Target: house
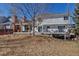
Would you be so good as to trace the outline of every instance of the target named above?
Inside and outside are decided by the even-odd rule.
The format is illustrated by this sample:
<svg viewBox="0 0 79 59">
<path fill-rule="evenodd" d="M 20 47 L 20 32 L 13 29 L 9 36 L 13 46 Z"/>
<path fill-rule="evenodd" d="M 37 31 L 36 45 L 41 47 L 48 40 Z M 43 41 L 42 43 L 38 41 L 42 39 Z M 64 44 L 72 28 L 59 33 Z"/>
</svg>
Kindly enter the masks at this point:
<svg viewBox="0 0 79 59">
<path fill-rule="evenodd" d="M 51 34 L 49 33 L 54 34 L 61 34 L 67 32 L 69 28 L 70 29 L 75 28 L 75 23 L 72 18 L 73 17 L 68 16 L 68 14 L 39 14 L 41 15 L 37 15 L 35 18 L 35 30 L 36 32 L 48 34 L 48 33 Z M 18 18 L 15 14 L 14 16 L 8 18 L 6 17 L 0 17 L 0 31 L 1 35 L 3 33 L 8 33 L 21 32 L 32 32 L 32 21 L 28 20 L 24 15 L 22 18 Z"/>
<path fill-rule="evenodd" d="M 36 32 L 38 29 L 38 32 L 46 33 L 47 32 L 54 34 L 58 34 L 63 33 L 67 31 L 69 30 L 67 29 L 74 28 L 75 27 L 75 23 L 72 18 L 73 17 L 68 16 L 68 14 L 42 14 L 38 15 L 35 19 L 36 19 Z"/>
<path fill-rule="evenodd" d="M 1 36 L 3 34 L 8 34 L 16 32 L 31 32 L 32 30 L 32 22 L 28 20 L 27 19 L 24 15 L 22 18 L 18 19 L 19 18 L 15 15 L 11 17 L 9 17 L 1 16 L 0 19 L 0 32 Z"/>
<path fill-rule="evenodd" d="M 31 21 L 27 20 L 28 19 L 24 16 L 23 15 L 22 19 L 18 19 L 17 16 L 12 16 L 11 20 L 12 18 L 12 22 L 13 32 L 29 32 L 33 29 L 30 28 L 32 28 L 32 24 Z"/>
<path fill-rule="evenodd" d="M 0 35 L 5 34 L 12 33 L 12 30 L 11 23 L 8 18 L 4 16 L 0 16 Z"/>
</svg>

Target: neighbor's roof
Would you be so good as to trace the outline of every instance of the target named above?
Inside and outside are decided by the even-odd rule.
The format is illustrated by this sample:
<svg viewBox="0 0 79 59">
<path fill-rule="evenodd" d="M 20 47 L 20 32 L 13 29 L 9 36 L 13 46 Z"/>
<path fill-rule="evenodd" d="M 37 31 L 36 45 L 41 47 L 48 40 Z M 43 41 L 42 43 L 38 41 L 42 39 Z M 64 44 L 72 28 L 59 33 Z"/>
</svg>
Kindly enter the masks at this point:
<svg viewBox="0 0 79 59">
<path fill-rule="evenodd" d="M 8 18 L 4 16 L 0 16 L 0 24 L 3 23 L 9 22 Z"/>
</svg>

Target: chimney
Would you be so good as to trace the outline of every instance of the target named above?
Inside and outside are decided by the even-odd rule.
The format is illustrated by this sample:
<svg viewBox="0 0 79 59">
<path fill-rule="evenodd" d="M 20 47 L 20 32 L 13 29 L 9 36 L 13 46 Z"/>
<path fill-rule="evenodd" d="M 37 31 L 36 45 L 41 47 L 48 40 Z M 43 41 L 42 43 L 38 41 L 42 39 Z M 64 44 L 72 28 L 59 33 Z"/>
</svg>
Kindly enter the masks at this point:
<svg viewBox="0 0 79 59">
<path fill-rule="evenodd" d="M 22 18 L 22 23 L 25 23 L 26 21 L 26 17 L 24 15 Z"/>
<path fill-rule="evenodd" d="M 17 17 L 15 14 L 13 17 L 12 15 L 12 19 L 13 23 L 17 23 L 18 22 Z"/>
</svg>

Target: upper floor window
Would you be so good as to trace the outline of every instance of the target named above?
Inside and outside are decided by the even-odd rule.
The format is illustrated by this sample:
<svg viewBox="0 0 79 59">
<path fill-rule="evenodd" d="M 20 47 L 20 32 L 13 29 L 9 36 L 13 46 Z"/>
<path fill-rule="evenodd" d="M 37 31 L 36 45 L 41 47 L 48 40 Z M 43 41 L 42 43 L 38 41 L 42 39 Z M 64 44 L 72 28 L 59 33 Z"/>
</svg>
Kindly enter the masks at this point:
<svg viewBox="0 0 79 59">
<path fill-rule="evenodd" d="M 68 16 L 66 16 L 65 15 L 64 20 L 68 20 Z"/>
</svg>

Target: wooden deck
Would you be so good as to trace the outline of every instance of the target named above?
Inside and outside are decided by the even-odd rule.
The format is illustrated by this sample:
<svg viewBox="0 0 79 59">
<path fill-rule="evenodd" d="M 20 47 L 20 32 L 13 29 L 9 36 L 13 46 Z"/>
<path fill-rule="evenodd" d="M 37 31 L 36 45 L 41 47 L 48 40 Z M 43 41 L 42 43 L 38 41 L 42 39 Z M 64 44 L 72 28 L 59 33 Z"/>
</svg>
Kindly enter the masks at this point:
<svg viewBox="0 0 79 59">
<path fill-rule="evenodd" d="M 35 32 L 36 35 L 43 35 L 41 34 L 47 35 L 58 34 L 64 35 L 66 33 L 62 32 Z M 15 32 L 12 34 L 32 34 L 32 32 Z"/>
</svg>

